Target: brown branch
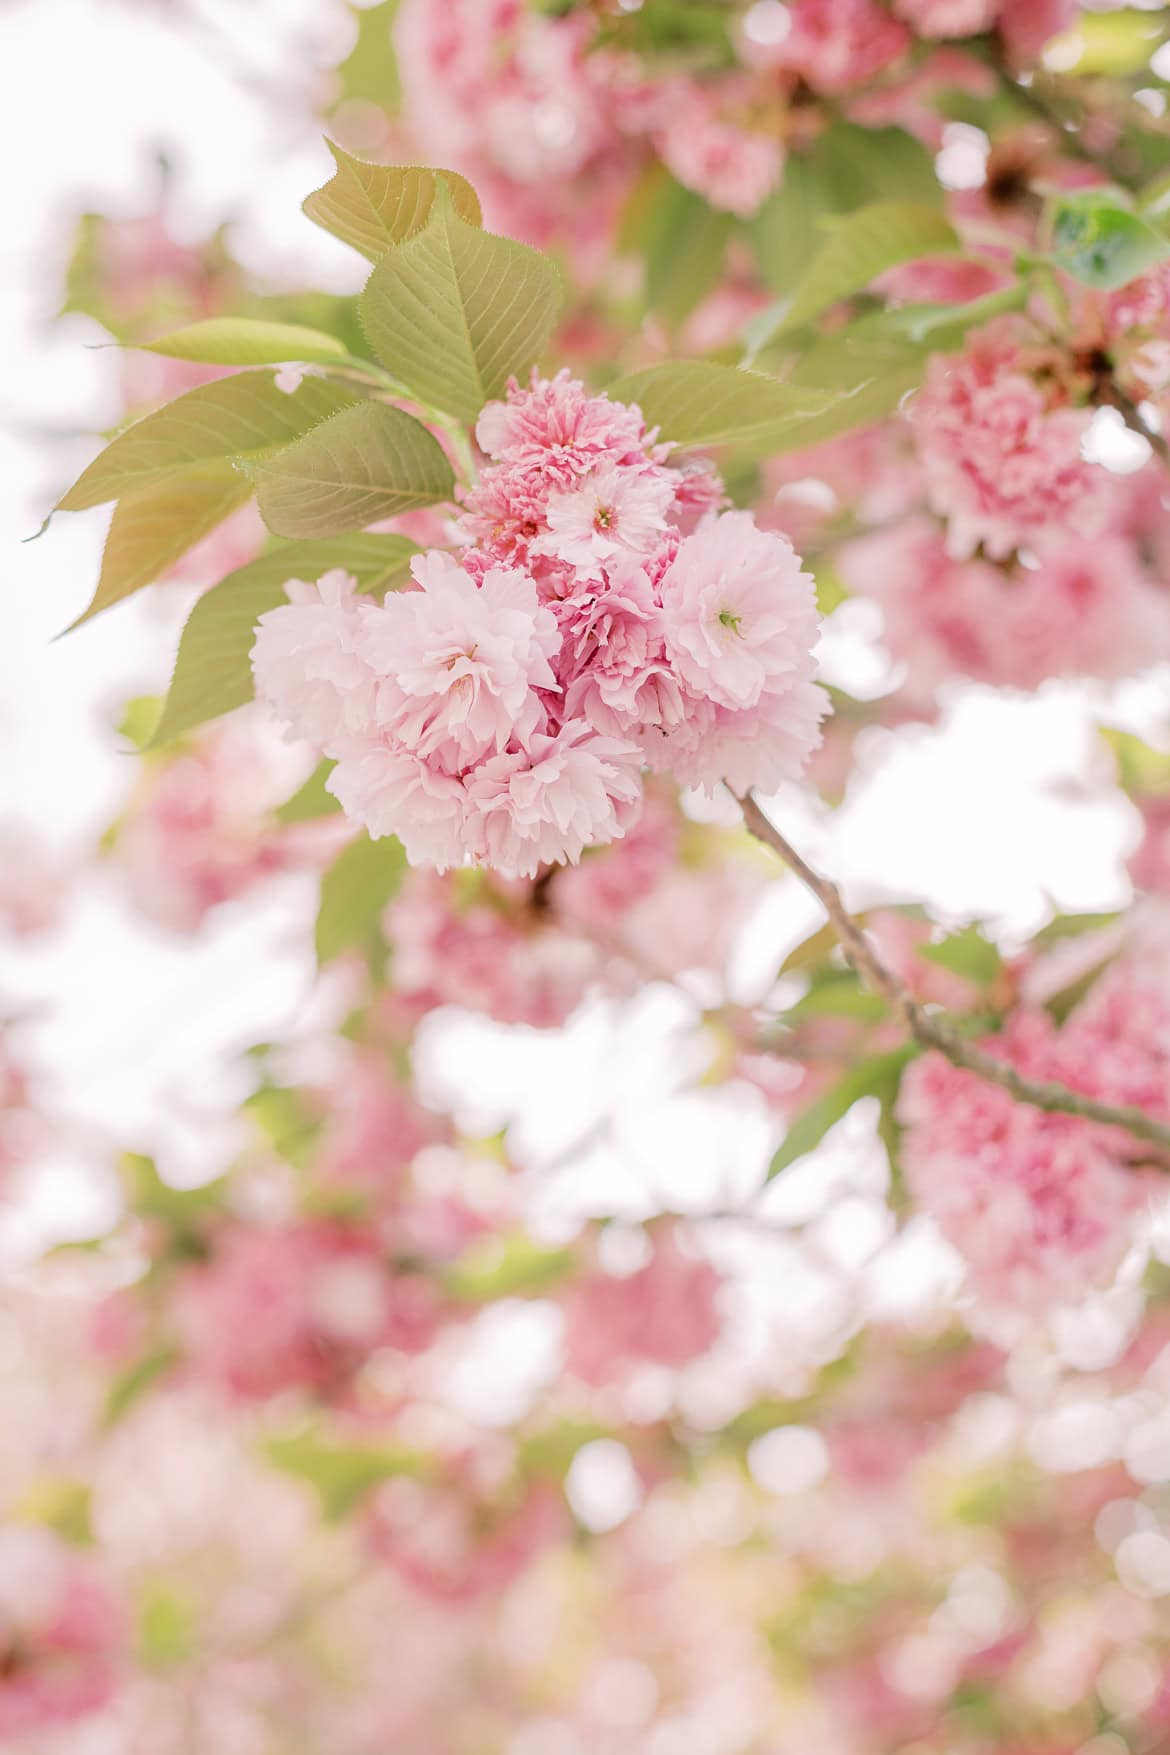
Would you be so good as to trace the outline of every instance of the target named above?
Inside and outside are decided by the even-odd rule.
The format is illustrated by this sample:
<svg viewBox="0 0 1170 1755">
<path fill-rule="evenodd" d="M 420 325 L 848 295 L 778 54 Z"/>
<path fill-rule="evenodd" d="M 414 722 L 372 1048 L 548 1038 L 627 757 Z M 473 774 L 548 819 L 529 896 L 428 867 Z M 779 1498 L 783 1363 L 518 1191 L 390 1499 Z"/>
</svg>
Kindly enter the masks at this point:
<svg viewBox="0 0 1170 1755">
<path fill-rule="evenodd" d="M 1015 1099 L 1048 1113 L 1066 1113 L 1085 1120 L 1121 1128 L 1170 1154 L 1170 1127 L 1132 1105 L 1111 1105 L 1054 1083 L 1030 1080 L 1009 1063 L 990 1054 L 967 1039 L 951 1020 L 916 1001 L 882 960 L 869 938 L 847 909 L 837 886 L 810 867 L 768 819 L 751 793 L 739 798 L 750 833 L 777 853 L 826 910 L 846 959 L 864 984 L 883 999 L 903 1022 L 908 1033 L 926 1048 L 939 1052 L 951 1063 L 1004 1089 Z M 1170 1172 L 1170 1155 L 1166 1159 L 1142 1160 Z"/>
</svg>

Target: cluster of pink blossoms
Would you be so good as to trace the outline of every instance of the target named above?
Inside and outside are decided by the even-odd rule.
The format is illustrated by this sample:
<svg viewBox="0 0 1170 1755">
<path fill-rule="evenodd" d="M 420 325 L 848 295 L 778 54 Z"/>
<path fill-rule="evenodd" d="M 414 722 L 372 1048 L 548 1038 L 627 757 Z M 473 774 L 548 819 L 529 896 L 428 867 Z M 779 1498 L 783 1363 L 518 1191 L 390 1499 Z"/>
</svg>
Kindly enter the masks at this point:
<svg viewBox="0 0 1170 1755">
<path fill-rule="evenodd" d="M 786 538 L 760 530 L 748 512 L 718 511 L 722 484 L 708 468 L 672 464 L 635 407 L 592 396 L 564 371 L 483 410 L 476 438 L 490 461 L 464 501 L 461 554 L 431 550 L 413 561 L 414 588 L 369 602 L 343 573 L 328 574 L 315 585 L 289 582 L 290 603 L 261 617 L 252 657 L 258 693 L 292 729 L 337 763 L 328 784 L 350 816 L 375 836 L 398 835 L 412 863 L 445 869 L 472 861 L 519 878 L 623 836 L 641 809 L 643 767 L 669 772 L 685 786 L 772 789 L 799 775 L 818 740 L 826 699 L 813 679 L 818 622 L 813 584 Z"/>
<path fill-rule="evenodd" d="M 1092 410 L 1071 405 L 1058 381 L 1030 368 L 1017 324 L 1010 318 L 976 331 L 962 355 L 932 357 L 924 387 L 913 403 L 913 417 L 932 510 L 948 521 L 948 549 L 961 559 L 981 545 L 990 557 L 1002 558 L 1047 529 L 1063 528 L 1085 539 L 1098 536 L 1107 522 L 1111 476 L 1082 456 L 1082 445 Z"/>
<path fill-rule="evenodd" d="M 980 1308 L 994 1321 L 1001 1312 L 1040 1314 L 1055 1304 L 1079 1302 L 1089 1288 L 1107 1283 L 1133 1240 L 1135 1219 L 1151 1199 L 1151 1187 L 1140 1171 L 1141 1145 L 1120 1129 L 1019 1103 L 1001 1088 L 932 1054 L 910 1066 L 902 1082 L 898 1116 L 905 1128 L 904 1163 L 911 1195 L 964 1257 Z M 1170 940 L 1157 924 L 1101 976 L 1059 1029 L 1046 1011 L 1024 1006 L 983 1047 L 1034 1080 L 1048 1081 L 1115 1105 L 1132 1105 L 1155 1117 L 1170 1118 Z"/>
</svg>

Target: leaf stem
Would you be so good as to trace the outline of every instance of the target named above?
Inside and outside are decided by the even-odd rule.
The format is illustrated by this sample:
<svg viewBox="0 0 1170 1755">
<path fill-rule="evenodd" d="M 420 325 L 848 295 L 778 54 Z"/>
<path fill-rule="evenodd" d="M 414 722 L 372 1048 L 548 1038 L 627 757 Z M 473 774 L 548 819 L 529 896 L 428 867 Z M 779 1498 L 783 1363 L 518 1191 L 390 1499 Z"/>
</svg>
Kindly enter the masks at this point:
<svg viewBox="0 0 1170 1755">
<path fill-rule="evenodd" d="M 1054 1083 L 1029 1079 L 1012 1066 L 969 1041 L 953 1021 L 915 1000 L 885 963 L 846 907 L 838 887 L 811 867 L 773 825 L 750 792 L 739 798 L 749 832 L 777 853 L 826 910 L 848 963 L 866 986 L 883 998 L 903 1023 L 908 1033 L 925 1048 L 939 1052 L 952 1064 L 1004 1089 L 1015 1099 L 1048 1113 L 1066 1113 L 1088 1121 L 1119 1127 L 1166 1153 L 1165 1157 L 1142 1160 L 1170 1173 L 1170 1127 L 1132 1105 L 1111 1105 Z"/>
</svg>

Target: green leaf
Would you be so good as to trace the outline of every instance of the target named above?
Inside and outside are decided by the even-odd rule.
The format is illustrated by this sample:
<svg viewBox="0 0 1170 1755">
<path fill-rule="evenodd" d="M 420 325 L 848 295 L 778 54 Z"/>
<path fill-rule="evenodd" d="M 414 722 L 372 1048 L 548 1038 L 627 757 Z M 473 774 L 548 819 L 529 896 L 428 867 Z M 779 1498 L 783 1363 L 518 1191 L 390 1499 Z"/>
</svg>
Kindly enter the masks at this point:
<svg viewBox="0 0 1170 1755">
<path fill-rule="evenodd" d="M 851 969 L 830 966 L 815 974 L 807 992 L 791 1007 L 784 1012 L 781 1021 L 786 1025 L 795 1026 L 809 1019 L 830 1016 L 853 1018 L 861 1022 L 879 1021 L 886 1013 L 886 1004 L 880 997 L 864 989 Z"/>
<path fill-rule="evenodd" d="M 356 577 L 360 591 L 372 593 L 393 589 L 408 577 L 410 560 L 417 546 L 399 535 L 360 534 L 331 541 L 282 544 L 233 573 L 196 602 L 181 637 L 174 673 L 162 712 L 148 747 L 153 749 L 253 699 L 253 683 L 250 658 L 258 616 L 286 601 L 284 585 L 292 577 L 312 582 L 336 567 Z"/>
<path fill-rule="evenodd" d="M 961 242 L 953 227 L 937 207 L 920 203 L 883 200 L 837 221 L 788 296 L 761 316 L 752 329 L 757 352 L 774 337 L 808 323 L 831 306 L 867 287 L 872 281 L 892 267 L 924 257 L 960 252 Z"/>
<path fill-rule="evenodd" d="M 935 943 L 924 943 L 917 947 L 918 956 L 954 974 L 979 985 L 987 985 L 995 981 L 1002 972 L 1002 959 L 998 948 L 986 938 L 977 926 L 972 925 Z"/>
<path fill-rule="evenodd" d="M 888 199 L 941 204 L 944 193 L 938 181 L 930 153 L 913 137 L 897 127 L 874 130 L 839 121 L 823 131 L 806 152 L 789 155 L 781 185 L 765 203 L 749 227 L 764 278 L 776 294 L 790 294 L 824 238 L 823 223 L 827 216 L 852 212 L 869 204 Z"/>
<path fill-rule="evenodd" d="M 265 462 L 252 464 L 261 516 L 274 533 L 290 538 L 315 539 L 351 532 L 375 522 L 454 497 L 454 474 L 442 447 L 421 422 L 398 408 L 379 402 L 367 402 L 341 411 Z"/>
<path fill-rule="evenodd" d="M 209 465 L 141 487 L 118 502 L 107 534 L 98 585 L 90 604 L 70 626 L 69 632 L 101 612 L 158 580 L 170 567 L 252 496 L 252 485 L 229 462 Z"/>
<path fill-rule="evenodd" d="M 247 366 L 292 362 L 325 363 L 346 358 L 346 348 L 334 336 L 296 324 L 247 318 L 223 317 L 197 322 L 140 345 L 146 350 L 166 356 L 208 364 Z"/>
<path fill-rule="evenodd" d="M 475 227 L 481 223 L 479 199 L 469 182 L 457 173 L 445 170 L 438 174 L 429 168 L 377 165 L 354 158 L 333 142 L 326 142 L 338 168 L 330 181 L 303 202 L 303 212 L 317 224 L 373 261 L 418 232 L 428 219 L 439 186 L 447 187 L 454 210 Z"/>
<path fill-rule="evenodd" d="M 867 1059 L 854 1068 L 837 1084 L 819 1098 L 793 1122 L 772 1161 L 766 1180 L 771 1179 L 816 1148 L 829 1130 L 863 1097 L 874 1096 L 886 1107 L 893 1101 L 904 1068 L 917 1053 L 916 1045 L 909 1045 L 898 1050 Z"/>
<path fill-rule="evenodd" d="M 848 399 L 847 395 L 785 384 L 759 373 L 704 361 L 677 361 L 636 372 L 610 386 L 608 394 L 616 400 L 638 403 L 649 426 L 660 428 L 663 437 L 685 446 L 706 446 L 733 443 L 771 449 L 787 435 L 798 445 L 804 441 L 798 436 L 815 416 Z"/>
<path fill-rule="evenodd" d="M 79 510 L 95 506 L 199 464 L 257 458 L 302 436 L 321 421 L 361 400 L 352 392 L 310 377 L 290 394 L 277 389 L 271 371 L 244 372 L 195 389 L 133 424 L 110 443 L 59 502 L 59 509 Z"/>
<path fill-rule="evenodd" d="M 316 1490 L 325 1519 L 337 1522 L 354 1510 L 373 1489 L 388 1479 L 404 1475 L 416 1477 L 427 1472 L 428 1458 L 403 1447 L 341 1444 L 322 1439 L 312 1430 L 273 1438 L 267 1440 L 263 1451 L 270 1463 L 282 1471 L 300 1477 Z"/>
<path fill-rule="evenodd" d="M 482 231 L 461 218 L 445 189 L 439 191 L 424 230 L 383 257 L 372 273 L 359 303 L 363 326 L 373 351 L 394 376 L 425 403 L 471 423 L 485 404 L 502 393 L 510 376 L 524 377 L 542 351 L 559 313 L 562 288 L 553 262 L 526 246 Z"/>
<path fill-rule="evenodd" d="M 564 1280 L 575 1266 L 575 1256 L 570 1249 L 543 1249 L 525 1234 L 509 1237 L 491 1237 L 475 1247 L 443 1273 L 443 1288 L 456 1299 L 476 1302 L 521 1295 L 539 1296 Z"/>
<path fill-rule="evenodd" d="M 1139 796 L 1170 792 L 1170 751 L 1160 750 L 1133 734 L 1116 727 L 1099 727 L 1100 735 L 1113 752 L 1121 786 L 1129 793 Z"/>
<path fill-rule="evenodd" d="M 378 938 L 380 915 L 400 886 L 407 868 L 404 849 L 394 836 L 373 840 L 364 832 L 346 846 L 323 876 L 315 939 L 318 961 L 323 965 L 344 952 L 355 949 L 365 949 Z"/>
<path fill-rule="evenodd" d="M 718 212 L 698 195 L 678 184 L 660 164 L 653 164 L 639 183 L 624 215 L 621 251 L 641 257 L 645 272 L 644 296 L 647 307 L 674 323 L 681 323 L 720 279 L 726 247 L 734 222 L 730 213 Z"/>
<path fill-rule="evenodd" d="M 1166 16 L 1133 9 L 1106 13 L 1080 12 L 1074 25 L 1051 43 L 1050 49 L 1059 54 L 1061 72 L 1079 75 L 1102 74 L 1115 78 L 1133 75 L 1146 69 L 1154 52 L 1166 36 Z"/>
<path fill-rule="evenodd" d="M 128 1152 L 122 1156 L 120 1167 L 128 1204 L 137 1217 L 154 1220 L 175 1231 L 188 1231 L 206 1217 L 222 1209 L 225 1195 L 225 1181 L 223 1177 L 187 1188 L 177 1187 L 167 1183 L 159 1176 L 154 1160 L 143 1154 Z"/>
<path fill-rule="evenodd" d="M 1033 945 L 1045 947 L 1068 938 L 1101 931 L 1115 924 L 1122 917 L 1118 911 L 1104 912 L 1090 912 L 1074 914 L 1058 914 L 1033 936 Z"/>
<path fill-rule="evenodd" d="M 93 1540 L 91 1517 L 92 1489 L 83 1481 L 67 1477 L 37 1478 L 11 1509 L 18 1520 L 42 1525 L 52 1529 L 72 1546 L 89 1546 Z"/>
<path fill-rule="evenodd" d="M 150 1584 L 145 1592 L 140 1611 L 138 1634 L 138 1657 L 149 1668 L 167 1669 L 186 1661 L 198 1648 L 198 1627 L 193 1605 L 186 1596 L 179 1593 L 169 1581 Z"/>
<path fill-rule="evenodd" d="M 1052 261 L 1076 280 L 1098 290 L 1115 290 L 1170 256 L 1170 240 L 1127 206 L 1131 198 L 1124 191 L 1113 189 L 1089 189 L 1064 194 L 1053 202 L 1050 215 Z"/>
<path fill-rule="evenodd" d="M 376 105 L 378 109 L 396 114 L 399 105 L 401 89 L 392 29 L 400 0 L 376 0 L 375 4 L 363 8 L 351 16 L 357 30 L 356 40 L 349 56 L 333 70 L 338 89 L 333 107 L 356 101 Z"/>
<path fill-rule="evenodd" d="M 275 811 L 276 820 L 283 825 L 288 825 L 317 820 L 322 817 L 340 812 L 340 803 L 333 794 L 326 790 L 326 782 L 335 764 L 324 760 L 289 799 Z"/>
</svg>

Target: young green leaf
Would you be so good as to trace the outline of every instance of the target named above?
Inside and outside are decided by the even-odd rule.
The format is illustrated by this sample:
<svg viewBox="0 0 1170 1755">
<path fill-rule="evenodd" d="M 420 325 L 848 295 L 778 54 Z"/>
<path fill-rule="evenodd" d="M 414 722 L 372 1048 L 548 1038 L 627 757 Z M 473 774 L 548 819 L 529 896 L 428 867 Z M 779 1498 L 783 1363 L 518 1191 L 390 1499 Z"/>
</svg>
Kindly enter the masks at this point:
<svg viewBox="0 0 1170 1755">
<path fill-rule="evenodd" d="M 835 222 L 829 235 L 798 280 L 790 296 L 772 308 L 755 327 L 755 343 L 757 352 L 774 337 L 802 326 L 839 301 L 864 289 L 877 277 L 894 266 L 928 256 L 957 253 L 962 247 L 956 231 L 937 207 L 923 203 L 882 200 Z"/>
<path fill-rule="evenodd" d="M 260 512 L 269 528 L 281 537 L 313 539 L 354 531 L 374 522 L 454 497 L 454 474 L 439 443 L 421 422 L 397 408 L 380 402 L 367 402 L 340 412 L 267 461 L 253 464 Z"/>
<path fill-rule="evenodd" d="M 221 317 L 201 321 L 168 333 L 142 345 L 145 350 L 170 357 L 217 365 L 253 366 L 289 362 L 324 363 L 346 358 L 346 350 L 342 342 L 327 333 L 297 324 L 247 318 Z"/>
<path fill-rule="evenodd" d="M 197 601 L 182 633 L 172 683 L 149 747 L 154 748 L 246 703 L 254 696 L 250 656 L 258 615 L 285 602 L 284 584 L 292 577 L 312 581 L 336 567 L 356 577 L 360 591 L 372 593 L 393 589 L 406 579 L 416 546 L 402 536 L 362 534 L 326 542 L 286 543 L 232 573 Z"/>
<path fill-rule="evenodd" d="M 315 937 L 318 960 L 322 965 L 348 950 L 363 950 L 375 942 L 380 914 L 399 888 L 406 871 L 405 851 L 395 836 L 373 840 L 363 832 L 345 847 L 323 877 Z"/>
<path fill-rule="evenodd" d="M 1002 971 L 1002 959 L 997 947 L 987 939 L 977 926 L 972 925 L 937 942 L 919 945 L 919 954 L 928 961 L 956 975 L 980 985 L 986 985 L 996 980 Z"/>
<path fill-rule="evenodd" d="M 608 393 L 616 400 L 638 403 L 649 426 L 660 427 L 663 437 L 687 446 L 755 443 L 767 451 L 786 433 L 799 434 L 807 421 L 844 399 L 844 395 L 807 387 L 796 388 L 759 373 L 704 361 L 678 361 L 641 370 L 611 385 Z"/>
<path fill-rule="evenodd" d="M 326 782 L 334 767 L 332 761 L 323 761 L 289 799 L 274 812 L 277 821 L 283 825 L 312 821 L 340 812 L 341 806 L 336 797 L 326 790 Z"/>
<path fill-rule="evenodd" d="M 551 261 L 529 247 L 479 230 L 461 218 L 447 191 L 439 190 L 424 230 L 383 257 L 372 273 L 360 300 L 361 320 L 370 345 L 383 364 L 423 402 L 470 423 L 486 402 L 502 394 L 511 375 L 524 376 L 540 355 L 562 304 L 559 276 Z"/>
<path fill-rule="evenodd" d="M 448 189 L 455 211 L 474 227 L 481 223 L 480 205 L 474 189 L 460 174 L 445 170 L 439 173 L 426 168 L 379 165 L 356 159 L 333 142 L 326 142 L 338 168 L 330 182 L 307 197 L 302 210 L 318 225 L 374 261 L 415 234 L 426 223 L 441 179 Z"/>
<path fill-rule="evenodd" d="M 254 459 L 297 439 L 326 418 L 361 401 L 353 392 L 311 377 L 289 394 L 278 389 L 271 371 L 249 371 L 196 388 L 128 427 L 93 461 L 59 503 L 59 509 L 80 510 L 104 503 L 197 465 L 221 461 Z"/>
<path fill-rule="evenodd" d="M 917 1052 L 917 1045 L 908 1045 L 900 1049 L 868 1059 L 855 1067 L 795 1119 L 772 1161 L 766 1180 L 770 1180 L 818 1146 L 828 1131 L 863 1097 L 876 1096 L 885 1106 L 893 1101 L 903 1070 Z"/>
<path fill-rule="evenodd" d="M 90 604 L 70 626 L 75 628 L 103 610 L 157 581 L 171 566 L 251 496 L 251 484 L 229 462 L 202 466 L 135 490 L 117 503 L 105 544 L 99 582 Z"/>
<path fill-rule="evenodd" d="M 267 1458 L 276 1468 L 300 1477 L 317 1491 L 325 1519 L 332 1522 L 345 1518 L 379 1483 L 402 1474 L 416 1475 L 426 1471 L 426 1458 L 404 1448 L 332 1442 L 311 1429 L 269 1438 L 264 1447 Z"/>
<path fill-rule="evenodd" d="M 1052 258 L 1056 265 L 1081 283 L 1099 290 L 1113 291 L 1170 256 L 1170 239 L 1129 208 L 1129 196 L 1123 191 L 1107 188 L 1076 191 L 1061 195 L 1053 204 L 1051 215 Z"/>
</svg>

